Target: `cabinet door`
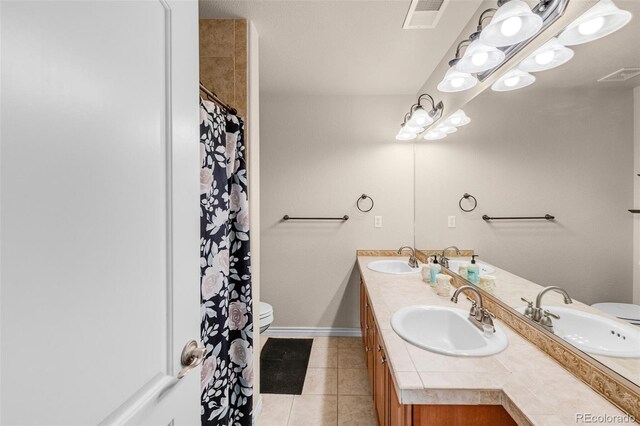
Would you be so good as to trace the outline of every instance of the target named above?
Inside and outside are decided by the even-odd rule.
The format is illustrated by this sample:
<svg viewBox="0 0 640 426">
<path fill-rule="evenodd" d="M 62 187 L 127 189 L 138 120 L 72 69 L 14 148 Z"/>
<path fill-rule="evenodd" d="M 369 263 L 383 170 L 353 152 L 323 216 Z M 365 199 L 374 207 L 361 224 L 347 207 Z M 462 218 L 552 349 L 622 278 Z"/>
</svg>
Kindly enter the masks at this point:
<svg viewBox="0 0 640 426">
<path fill-rule="evenodd" d="M 367 298 L 366 316 L 367 320 L 366 331 L 366 343 L 365 347 L 369 380 L 370 385 L 373 390 L 375 386 L 374 379 L 374 374 L 376 358 L 375 357 L 377 353 L 375 350 L 376 330 L 375 322 L 373 315 L 371 311 L 370 305 Z"/>
<path fill-rule="evenodd" d="M 367 315 L 366 311 L 367 307 L 367 299 L 366 290 L 363 282 L 361 280 L 360 285 L 360 323 L 363 346 L 366 351 L 367 341 Z"/>
<path fill-rule="evenodd" d="M 391 373 L 389 371 L 388 382 L 389 416 L 389 426 L 400 426 L 411 425 L 411 405 L 402 405 L 395 390 L 395 386 L 391 377 Z"/>
<path fill-rule="evenodd" d="M 384 349 L 379 335 L 376 330 L 375 362 L 374 383 L 374 403 L 379 426 L 384 426 L 388 425 L 388 420 L 387 416 L 388 410 L 387 408 L 388 404 L 387 390 L 388 382 L 388 371 Z"/>
</svg>

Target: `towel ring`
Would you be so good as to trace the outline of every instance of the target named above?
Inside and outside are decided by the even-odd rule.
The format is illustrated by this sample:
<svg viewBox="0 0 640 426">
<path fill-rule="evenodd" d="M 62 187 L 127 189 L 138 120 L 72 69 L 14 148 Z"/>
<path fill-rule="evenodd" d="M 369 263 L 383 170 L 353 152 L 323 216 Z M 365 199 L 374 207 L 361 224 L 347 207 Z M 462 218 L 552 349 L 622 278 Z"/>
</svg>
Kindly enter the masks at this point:
<svg viewBox="0 0 640 426">
<path fill-rule="evenodd" d="M 460 198 L 459 205 L 460 209 L 465 212 L 470 212 L 476 209 L 477 207 L 477 199 L 473 196 L 467 193 L 465 193 L 461 199 Z M 466 209 L 462 207 L 462 201 L 465 199 L 469 199 L 469 198 L 473 199 L 474 204 L 472 208 L 470 209 Z"/>
<path fill-rule="evenodd" d="M 374 206 L 374 200 L 369 196 L 365 194 L 362 194 L 358 199 L 356 204 L 359 211 L 364 212 L 364 213 L 368 212 L 372 210 Z M 369 199 L 371 202 L 371 204 L 369 208 L 368 209 L 364 209 L 360 206 L 360 202 L 365 199 Z"/>
</svg>

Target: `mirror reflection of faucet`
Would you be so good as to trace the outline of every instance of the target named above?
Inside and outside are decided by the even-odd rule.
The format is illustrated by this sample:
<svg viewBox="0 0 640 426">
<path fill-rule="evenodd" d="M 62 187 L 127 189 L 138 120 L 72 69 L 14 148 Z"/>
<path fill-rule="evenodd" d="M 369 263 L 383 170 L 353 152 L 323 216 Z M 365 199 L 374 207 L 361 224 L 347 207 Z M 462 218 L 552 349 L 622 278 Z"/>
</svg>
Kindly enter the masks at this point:
<svg viewBox="0 0 640 426">
<path fill-rule="evenodd" d="M 525 308 L 524 315 L 528 317 L 533 321 L 538 323 L 547 330 L 554 333 L 552 318 L 560 319 L 560 316 L 546 309 L 542 309 L 542 298 L 547 292 L 552 291 L 560 293 L 563 297 L 565 304 L 571 304 L 573 301 L 565 289 L 555 286 L 548 286 L 540 291 L 536 298 L 535 305 L 530 301 L 522 297 L 521 300 L 527 303 L 527 307 Z"/>
</svg>

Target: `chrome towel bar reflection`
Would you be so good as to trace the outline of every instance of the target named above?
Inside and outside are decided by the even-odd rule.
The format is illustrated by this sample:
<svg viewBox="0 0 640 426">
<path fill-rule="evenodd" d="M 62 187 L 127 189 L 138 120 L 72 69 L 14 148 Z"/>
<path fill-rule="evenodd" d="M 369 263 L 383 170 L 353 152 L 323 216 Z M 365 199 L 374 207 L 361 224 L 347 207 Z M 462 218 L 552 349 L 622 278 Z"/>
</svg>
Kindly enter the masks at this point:
<svg viewBox="0 0 640 426">
<path fill-rule="evenodd" d="M 325 221 L 345 221 L 349 220 L 349 216 L 345 215 L 341 217 L 291 217 L 288 215 L 284 215 L 282 219 L 283 221 L 296 220 L 304 220 Z"/>
<path fill-rule="evenodd" d="M 547 214 L 545 216 L 537 217 L 491 217 L 487 215 L 482 215 L 482 219 L 486 221 L 501 220 L 546 220 L 551 221 L 555 220 L 555 216 L 554 216 Z"/>
</svg>

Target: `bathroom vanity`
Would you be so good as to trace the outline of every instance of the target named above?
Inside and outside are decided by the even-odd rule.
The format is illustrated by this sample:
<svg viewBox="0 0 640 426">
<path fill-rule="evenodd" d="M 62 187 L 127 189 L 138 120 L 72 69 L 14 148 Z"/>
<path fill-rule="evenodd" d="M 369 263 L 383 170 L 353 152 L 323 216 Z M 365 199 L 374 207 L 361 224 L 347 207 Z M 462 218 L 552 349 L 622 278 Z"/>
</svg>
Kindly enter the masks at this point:
<svg viewBox="0 0 640 426">
<path fill-rule="evenodd" d="M 379 425 L 471 424 L 476 425 L 559 425 L 579 423 L 580 416 L 593 415 L 609 416 L 613 419 L 625 419 L 625 414 L 500 320 L 495 321 L 495 326 L 507 334 L 508 346 L 502 352 L 486 357 L 461 357 L 444 355 L 425 350 L 406 342 L 391 327 L 391 316 L 402 308 L 414 305 L 427 305 L 469 310 L 471 303 L 461 296 L 457 305 L 447 297 L 437 296 L 431 287 L 422 281 L 420 274 L 393 275 L 376 272 L 366 268 L 369 262 L 391 258 L 376 256 L 374 252 L 359 252 L 357 263 L 361 275 L 360 294 L 360 323 L 362 330 L 362 341 Z"/>
</svg>

